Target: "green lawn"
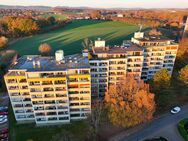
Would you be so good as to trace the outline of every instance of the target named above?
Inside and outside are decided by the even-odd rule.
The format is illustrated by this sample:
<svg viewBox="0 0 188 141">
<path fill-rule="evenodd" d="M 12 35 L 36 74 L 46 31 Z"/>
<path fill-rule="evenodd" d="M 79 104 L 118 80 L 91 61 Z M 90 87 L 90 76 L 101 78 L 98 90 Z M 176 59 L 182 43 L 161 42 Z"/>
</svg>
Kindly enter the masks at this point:
<svg viewBox="0 0 188 141">
<path fill-rule="evenodd" d="M 46 33 L 26 38 L 27 39 L 20 40 L 10 46 L 9 48 L 18 51 L 20 55 L 25 55 L 32 54 L 30 55 L 38 54 L 38 46 L 42 43 L 48 43 L 52 46 L 52 50 L 51 55 L 53 55 L 55 51 L 59 49 L 63 49 L 65 53 L 65 55 L 77 53 L 80 53 L 82 48 L 81 42 L 82 42 L 84 38 L 89 38 L 93 40 L 98 38 L 99 37 L 106 40 L 109 45 L 119 44 L 120 45 L 124 39 L 130 39 L 133 34 L 134 31 L 138 30 L 137 26 L 119 22 L 106 21 L 82 20 L 76 20 L 71 23 L 63 28 Z"/>
<path fill-rule="evenodd" d="M 76 141 L 83 141 L 86 135 L 88 124 L 83 121 L 79 121 L 71 123 L 73 124 L 69 124 L 54 126 L 46 126 L 38 127 L 33 123 L 21 124 L 17 124 L 14 118 L 13 112 L 11 108 L 9 108 L 9 140 L 14 141 L 51 141 L 53 136 L 57 136 L 57 134 L 59 134 L 63 135 L 63 133 L 67 133 L 67 132 L 71 135 L 73 139 L 76 138 Z M 11 107 L 10 105 L 9 107 Z"/>
</svg>

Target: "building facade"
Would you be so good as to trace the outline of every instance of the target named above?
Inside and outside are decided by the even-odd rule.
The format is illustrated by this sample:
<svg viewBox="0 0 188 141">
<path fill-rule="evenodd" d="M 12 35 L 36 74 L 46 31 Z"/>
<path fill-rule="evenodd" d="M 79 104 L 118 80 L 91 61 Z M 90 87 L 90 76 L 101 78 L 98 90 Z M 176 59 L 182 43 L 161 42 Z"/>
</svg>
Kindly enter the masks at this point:
<svg viewBox="0 0 188 141">
<path fill-rule="evenodd" d="M 16 120 L 22 122 L 28 121 L 29 122 L 34 122 L 38 125 L 47 124 L 68 123 L 73 120 L 85 119 L 91 111 L 91 82 L 89 62 L 87 57 L 83 57 L 79 55 L 68 56 L 64 58 L 63 54 L 57 52 L 55 60 L 53 57 L 29 56 L 24 56 L 18 59 L 15 65 L 14 64 L 4 77 Z"/>
<path fill-rule="evenodd" d="M 107 91 L 110 84 L 117 84 L 121 80 L 122 76 L 126 76 L 131 74 L 135 76 L 135 78 L 140 79 L 147 80 L 151 79 L 156 72 L 163 68 L 167 68 L 171 76 L 173 69 L 176 56 L 178 48 L 178 44 L 175 43 L 171 40 L 159 37 L 149 36 L 151 37 L 145 37 L 143 32 L 136 32 L 133 38 L 129 41 L 124 41 L 122 46 L 112 46 L 114 47 L 105 46 L 105 41 L 100 41 L 102 40 L 95 41 L 95 45 L 92 50 L 92 57 L 90 60 L 91 73 L 92 91 L 92 95 L 99 96 L 104 96 L 105 92 Z"/>
<path fill-rule="evenodd" d="M 113 47 L 106 46 L 105 41 L 98 39 L 91 51 L 85 50 L 82 55 L 77 54 L 64 57 L 63 51 L 57 51 L 55 57 L 28 56 L 24 56 L 18 59 L 16 63 L 9 69 L 8 73 L 4 76 L 11 103 L 13 108 L 14 114 L 17 121 L 27 121 L 34 122 L 38 125 L 47 124 L 68 123 L 72 120 L 86 119 L 91 110 L 91 95 L 99 97 L 104 95 L 108 90 L 109 85 L 118 84 L 124 76 L 134 75 L 137 80 L 142 79 L 146 81 L 152 78 L 155 73 L 160 69 L 165 68 L 172 74 L 173 69 L 178 47 L 178 45 L 171 40 L 165 38 L 152 36 L 146 37 L 143 32 L 137 32 L 130 41 L 125 40 L 121 46 L 111 46 Z"/>
</svg>

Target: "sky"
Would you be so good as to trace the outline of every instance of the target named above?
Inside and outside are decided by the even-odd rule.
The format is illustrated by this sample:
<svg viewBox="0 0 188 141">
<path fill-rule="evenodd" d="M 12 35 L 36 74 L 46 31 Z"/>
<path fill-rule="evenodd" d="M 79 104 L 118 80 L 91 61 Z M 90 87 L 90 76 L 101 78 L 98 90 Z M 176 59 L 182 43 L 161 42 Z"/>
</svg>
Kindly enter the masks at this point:
<svg viewBox="0 0 188 141">
<path fill-rule="evenodd" d="M 33 5 L 52 6 L 52 7 L 57 6 L 65 6 L 76 7 L 85 6 L 89 7 L 108 8 L 113 8 L 117 7 L 126 8 L 188 8 L 188 0 L 0 0 L 0 5 L 17 5 L 28 6 Z"/>
</svg>

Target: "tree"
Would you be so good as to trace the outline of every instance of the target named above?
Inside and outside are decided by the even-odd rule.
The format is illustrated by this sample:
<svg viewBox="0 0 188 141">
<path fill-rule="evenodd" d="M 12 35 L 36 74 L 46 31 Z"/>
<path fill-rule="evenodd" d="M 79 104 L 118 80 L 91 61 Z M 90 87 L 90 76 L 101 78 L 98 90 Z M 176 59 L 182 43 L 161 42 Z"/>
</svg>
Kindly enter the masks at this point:
<svg viewBox="0 0 188 141">
<path fill-rule="evenodd" d="M 38 51 L 42 54 L 46 54 L 50 53 L 51 49 L 50 45 L 46 44 L 48 43 L 44 43 L 40 45 L 38 50 L 40 50 Z"/>
<path fill-rule="evenodd" d="M 182 68 L 179 72 L 179 78 L 184 84 L 188 85 L 188 65 L 186 65 L 186 66 Z"/>
<path fill-rule="evenodd" d="M 128 128 L 147 121 L 151 119 L 152 119 L 155 109 L 154 94 L 150 93 L 149 89 L 149 85 L 143 82 L 145 81 L 141 80 L 136 80 L 135 81 L 134 76 L 127 76 L 129 77 L 124 77 L 122 81 L 118 84 L 110 86 L 108 91 L 105 95 L 105 99 L 106 105 L 108 108 L 108 117 L 112 124 L 119 126 L 127 127 Z"/>
<path fill-rule="evenodd" d="M 160 31 L 156 31 L 158 30 L 155 28 L 153 30 L 152 28 L 149 32 L 149 35 L 153 35 L 158 36 L 162 35 Z"/>
<path fill-rule="evenodd" d="M 51 16 L 47 18 L 47 21 L 50 22 L 48 23 L 52 25 L 55 24 L 56 20 L 53 16 Z"/>
<path fill-rule="evenodd" d="M 167 69 L 162 69 L 158 71 L 154 74 L 153 79 L 154 87 L 155 87 L 160 90 L 162 88 L 168 88 L 170 85 L 170 81 L 171 77 Z"/>
<path fill-rule="evenodd" d="M 83 48 L 86 49 L 91 49 L 93 45 L 93 42 L 87 38 L 86 37 L 82 43 Z"/>
<path fill-rule="evenodd" d="M 102 121 L 102 116 L 105 112 L 105 110 L 104 105 L 102 100 L 96 100 L 95 103 L 92 108 L 91 114 L 88 118 L 90 127 L 89 127 L 87 140 L 92 141 L 98 141 L 99 139 L 99 128 Z"/>
<path fill-rule="evenodd" d="M 5 47 L 7 45 L 8 41 L 9 40 L 5 37 L 4 36 L 0 37 L 0 48 Z"/>
</svg>

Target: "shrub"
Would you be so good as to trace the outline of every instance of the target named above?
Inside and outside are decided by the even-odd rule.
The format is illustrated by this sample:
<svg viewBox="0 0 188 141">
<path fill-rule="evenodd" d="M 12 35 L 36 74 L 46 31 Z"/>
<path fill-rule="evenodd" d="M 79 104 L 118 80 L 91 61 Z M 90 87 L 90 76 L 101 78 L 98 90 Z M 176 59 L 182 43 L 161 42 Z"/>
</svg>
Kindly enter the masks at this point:
<svg viewBox="0 0 188 141">
<path fill-rule="evenodd" d="M 185 128 L 185 125 L 188 124 L 188 118 L 182 120 L 178 123 L 177 127 L 178 125 L 178 128 L 179 132 L 184 139 L 186 141 L 188 141 L 188 133 Z"/>
<path fill-rule="evenodd" d="M 0 48 L 5 47 L 7 45 L 8 41 L 9 40 L 5 37 L 4 36 L 0 37 Z"/>
<path fill-rule="evenodd" d="M 38 51 L 42 54 L 46 54 L 50 53 L 51 49 L 50 45 L 46 44 L 48 43 L 44 43 L 40 45 L 38 50 L 40 50 Z"/>
</svg>

